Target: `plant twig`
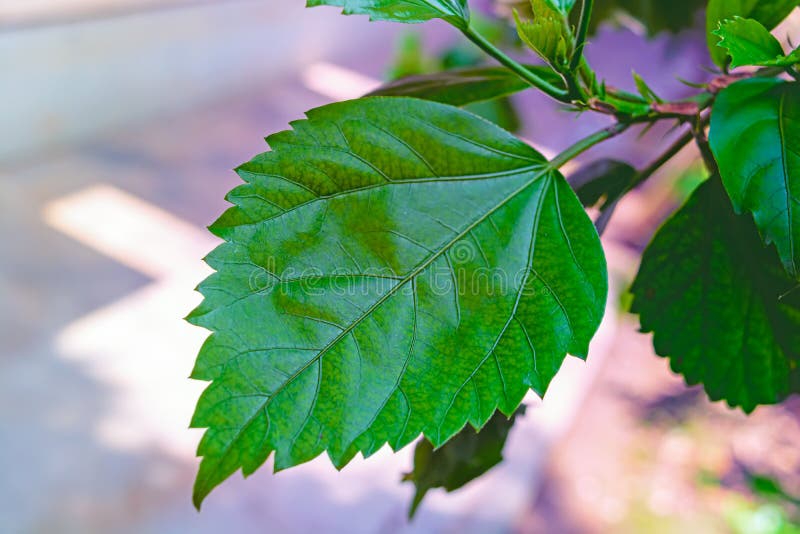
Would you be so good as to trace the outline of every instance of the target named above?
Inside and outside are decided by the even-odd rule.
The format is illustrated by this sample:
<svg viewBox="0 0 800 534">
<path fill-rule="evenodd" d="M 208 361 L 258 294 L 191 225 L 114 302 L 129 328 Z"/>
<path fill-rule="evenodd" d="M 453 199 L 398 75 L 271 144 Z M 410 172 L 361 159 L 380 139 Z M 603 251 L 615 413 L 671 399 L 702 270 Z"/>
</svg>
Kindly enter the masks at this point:
<svg viewBox="0 0 800 534">
<path fill-rule="evenodd" d="M 595 145 L 618 135 L 626 130 L 630 125 L 622 123 L 617 123 L 593 134 L 577 142 L 563 151 L 550 161 L 550 166 L 554 169 L 558 169 L 582 153 Z"/>
<path fill-rule="evenodd" d="M 642 183 L 647 180 L 691 142 L 694 138 L 694 130 L 690 129 L 677 139 L 659 156 L 645 168 L 636 173 L 630 182 L 613 203 L 606 208 L 595 221 L 595 226 L 599 235 L 603 234 L 621 198 Z"/>
<path fill-rule="evenodd" d="M 569 64 L 569 70 L 572 72 L 578 68 L 581 62 L 584 47 L 585 47 L 588 30 L 593 8 L 593 0 L 582 0 L 580 18 L 577 31 L 576 42 L 572 57 Z"/>
<path fill-rule="evenodd" d="M 569 103 L 569 94 L 565 89 L 557 87 L 544 80 L 505 54 L 472 28 L 469 27 L 461 31 L 465 36 L 491 56 L 533 86 L 560 102 Z"/>
</svg>

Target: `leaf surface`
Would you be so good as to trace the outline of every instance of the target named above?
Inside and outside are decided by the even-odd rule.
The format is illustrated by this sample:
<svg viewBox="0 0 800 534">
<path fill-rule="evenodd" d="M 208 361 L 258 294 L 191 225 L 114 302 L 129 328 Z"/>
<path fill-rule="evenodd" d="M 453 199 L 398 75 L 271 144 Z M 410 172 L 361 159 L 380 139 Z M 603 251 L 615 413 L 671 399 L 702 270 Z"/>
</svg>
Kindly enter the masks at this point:
<svg viewBox="0 0 800 534">
<path fill-rule="evenodd" d="M 313 7 L 325 5 L 343 8 L 343 15 L 369 15 L 370 20 L 399 22 L 404 23 L 419 23 L 434 19 L 442 19 L 459 28 L 466 28 L 469 24 L 469 12 L 466 0 L 307 0 L 307 7 Z"/>
<path fill-rule="evenodd" d="M 765 249 L 749 216 L 736 216 L 717 177 L 702 183 L 683 208 L 664 224 L 644 253 L 639 272 L 631 290 L 634 296 L 631 312 L 640 314 L 642 332 L 653 332 L 655 350 L 660 356 L 669 356 L 672 369 L 684 376 L 688 384 L 702 384 L 712 400 L 724 400 L 749 412 L 759 405 L 778 403 L 792 393 L 800 392 L 797 364 L 800 359 L 800 292 L 795 281 L 786 276 L 772 247 Z"/>
<path fill-rule="evenodd" d="M 440 448 L 436 449 L 426 440 L 421 440 L 416 446 L 414 454 L 414 465 L 412 471 L 404 475 L 403 480 L 412 483 L 417 487 L 409 512 L 409 517 L 413 517 L 424 497 L 430 489 L 443 488 L 449 492 L 456 490 L 484 474 L 503 460 L 502 454 L 508 435 L 517 415 L 524 412 L 524 405 L 510 419 L 498 411 L 479 432 L 469 427 L 465 428 Z"/>
<path fill-rule="evenodd" d="M 708 48 L 712 58 L 718 66 L 724 67 L 727 59 L 727 51 L 718 45 L 719 39 L 715 32 L 719 28 L 719 24 L 724 21 L 735 17 L 750 18 L 762 24 L 767 30 L 771 30 L 787 17 L 792 10 L 800 4 L 800 0 L 709 0 L 706 12 L 706 28 Z"/>
<path fill-rule="evenodd" d="M 755 20 L 736 17 L 734 19 L 723 21 L 714 34 L 721 38 L 718 45 L 726 50 L 731 58 L 731 67 L 736 67 L 748 65 L 761 66 L 788 66 L 799 61 L 800 59 L 793 55 L 786 56 L 780 43 L 764 26 Z"/>
<path fill-rule="evenodd" d="M 400 79 L 379 88 L 367 96 L 405 96 L 425 99 L 457 106 L 463 106 L 471 103 L 489 100 L 509 95 L 530 88 L 530 84 L 505 67 L 471 67 L 450 70 L 433 74 L 412 76 Z M 563 80 L 550 69 L 540 66 L 526 67 L 540 77 L 555 85 L 563 84 Z"/>
<path fill-rule="evenodd" d="M 709 141 L 720 170 L 722 180 L 737 212 L 748 211 L 753 213 L 756 224 L 767 243 L 774 242 L 787 271 L 794 276 L 800 275 L 800 147 L 800 84 L 783 82 L 777 79 L 760 78 L 741 81 L 731 85 L 719 94 L 713 107 Z"/>
<path fill-rule="evenodd" d="M 596 231 L 563 177 L 535 150 L 501 129 L 469 113 L 447 105 L 402 97 L 375 97 L 318 107 L 287 131 L 267 138 L 272 149 L 237 170 L 246 183 L 227 195 L 233 206 L 210 229 L 225 240 L 206 260 L 217 271 L 198 287 L 206 299 L 188 318 L 213 332 L 199 354 L 193 377 L 212 382 L 200 398 L 192 425 L 208 429 L 197 451 L 203 457 L 195 487 L 195 504 L 240 467 L 245 475 L 254 472 L 274 450 L 276 470 L 306 462 L 326 450 L 336 467 L 344 466 L 358 451 L 367 457 L 387 442 L 396 451 L 423 433 L 434 446 L 441 446 L 467 423 L 480 429 L 497 409 L 510 416 L 529 388 L 542 395 L 568 352 L 583 358 L 602 317 L 607 290 L 605 261 Z"/>
</svg>

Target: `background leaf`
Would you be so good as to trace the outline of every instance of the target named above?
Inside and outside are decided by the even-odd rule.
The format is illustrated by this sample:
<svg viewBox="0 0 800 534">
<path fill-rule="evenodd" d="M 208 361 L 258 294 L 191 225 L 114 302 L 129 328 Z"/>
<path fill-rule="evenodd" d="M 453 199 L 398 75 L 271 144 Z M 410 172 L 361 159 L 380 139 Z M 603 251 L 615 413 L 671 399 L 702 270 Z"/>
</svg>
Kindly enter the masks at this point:
<svg viewBox="0 0 800 534">
<path fill-rule="evenodd" d="M 371 20 L 377 20 L 410 23 L 418 23 L 433 19 L 440 18 L 460 28 L 466 28 L 469 24 L 469 12 L 466 0 L 307 0 L 307 7 L 314 7 L 324 5 L 342 7 L 345 15 L 358 14 L 369 15 Z"/>
<path fill-rule="evenodd" d="M 530 88 L 530 84 L 509 70 L 503 67 L 475 67 L 471 68 L 457 69 L 432 74 L 407 77 L 388 83 L 367 96 L 409 96 L 459 106 L 506 96 Z M 539 76 L 556 85 L 563 83 L 560 77 L 549 68 L 538 66 L 530 66 L 529 68 Z"/>
<path fill-rule="evenodd" d="M 767 30 L 771 30 L 787 17 L 792 10 L 800 4 L 800 0 L 709 0 L 706 12 L 706 27 L 708 47 L 712 58 L 718 66 L 724 67 L 727 60 L 727 51 L 718 45 L 719 39 L 714 32 L 719 28 L 719 23 L 727 19 L 731 19 L 736 16 L 753 19 L 762 24 Z"/>
<path fill-rule="evenodd" d="M 188 320 L 213 332 L 200 352 L 192 377 L 213 382 L 200 398 L 192 426 L 208 428 L 197 452 L 203 457 L 195 487 L 196 504 L 236 469 L 251 474 L 275 451 L 275 469 L 283 469 L 310 460 L 325 450 L 339 468 L 359 452 L 368 457 L 386 443 L 398 450 L 422 433 L 435 446 L 441 446 L 467 423 L 480 429 L 497 409 L 510 416 L 529 388 L 542 395 L 568 352 L 584 358 L 603 314 L 607 288 L 605 261 L 595 229 L 564 179 L 534 149 L 488 122 L 457 108 L 416 99 L 376 97 L 330 105 L 308 112 L 308 120 L 293 123 L 293 130 L 268 137 L 272 150 L 238 169 L 245 183 L 227 196 L 234 205 L 210 229 L 226 241 L 206 259 L 217 272 L 199 286 L 205 299 Z"/>
<path fill-rule="evenodd" d="M 642 332 L 654 332 L 654 347 L 659 356 L 669 356 L 672 369 L 684 376 L 689 385 L 702 383 L 711 400 L 724 400 L 749 412 L 759 405 L 778 403 L 790 394 L 800 392 L 800 378 L 797 367 L 800 356 L 800 295 L 796 282 L 786 276 L 773 249 L 764 248 L 749 217 L 734 214 L 718 178 L 712 178 L 698 188 L 683 208 L 664 224 L 644 253 L 639 272 L 631 290 L 634 298 L 631 311 L 640 315 Z"/>
<path fill-rule="evenodd" d="M 570 175 L 569 182 L 575 191 L 582 204 L 587 207 L 596 206 L 602 200 L 601 210 L 616 202 L 631 182 L 637 172 L 635 168 L 625 162 L 608 159 L 603 159 L 591 163 L 582 167 Z"/>
<path fill-rule="evenodd" d="M 524 413 L 524 405 L 510 419 L 498 411 L 479 432 L 469 427 L 465 428 L 440 448 L 434 449 L 431 443 L 423 438 L 415 447 L 413 471 L 404 475 L 403 480 L 413 483 L 416 487 L 416 492 L 409 510 L 409 516 L 413 517 L 419 505 L 428 491 L 434 488 L 443 488 L 448 492 L 456 490 L 484 474 L 503 460 L 502 454 L 508 435 L 517 415 Z"/>
<path fill-rule="evenodd" d="M 756 224 L 767 243 L 774 242 L 787 271 L 794 276 L 800 275 L 800 149 L 800 85 L 769 78 L 757 78 L 738 82 L 729 86 L 719 94 L 713 107 L 709 142 L 720 169 L 722 180 L 737 212 L 748 211 L 753 212 Z"/>
</svg>

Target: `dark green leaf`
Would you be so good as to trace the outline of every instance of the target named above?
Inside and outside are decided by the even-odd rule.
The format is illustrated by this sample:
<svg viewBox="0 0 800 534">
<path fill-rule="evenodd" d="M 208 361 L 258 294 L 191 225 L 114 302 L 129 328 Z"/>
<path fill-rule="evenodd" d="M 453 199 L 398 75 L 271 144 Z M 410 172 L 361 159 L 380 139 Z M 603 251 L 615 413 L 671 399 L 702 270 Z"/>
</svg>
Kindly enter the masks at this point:
<svg viewBox="0 0 800 534">
<path fill-rule="evenodd" d="M 727 51 L 718 45 L 719 39 L 715 32 L 718 28 L 720 23 L 737 16 L 752 19 L 762 24 L 768 30 L 772 29 L 788 16 L 791 11 L 800 4 L 800 0 L 709 0 L 706 15 L 706 26 L 708 47 L 713 60 L 719 67 L 724 67 L 727 59 Z"/>
<path fill-rule="evenodd" d="M 723 182 L 737 212 L 747 211 L 752 212 L 759 230 L 767 243 L 774 242 L 787 271 L 797 277 L 800 271 L 800 84 L 768 78 L 758 78 L 738 82 L 728 87 L 719 94 L 713 107 L 710 134 L 710 145 L 718 163 Z"/>
<path fill-rule="evenodd" d="M 624 162 L 608 159 L 603 159 L 584 166 L 570 176 L 569 181 L 582 204 L 587 207 L 595 206 L 603 200 L 601 210 L 607 208 L 610 204 L 614 203 L 630 184 L 636 173 L 636 169 Z"/>
<path fill-rule="evenodd" d="M 506 68 L 500 67 L 476 67 L 451 70 L 434 74 L 407 77 L 390 83 L 374 91 L 370 96 L 410 96 L 459 106 L 509 95 L 529 88 L 530 84 Z M 541 77 L 554 84 L 561 84 L 562 80 L 551 69 L 539 66 L 528 67 Z"/>
<path fill-rule="evenodd" d="M 720 23 L 719 29 L 714 32 L 720 39 L 718 45 L 726 50 L 731 59 L 731 67 L 736 67 L 748 65 L 769 66 L 789 66 L 797 61 L 786 56 L 780 43 L 764 26 L 755 20 L 736 17 Z"/>
<path fill-rule="evenodd" d="M 798 284 L 785 275 L 773 248 L 764 248 L 750 216 L 735 216 L 718 178 L 713 178 L 701 185 L 682 209 L 663 225 L 643 255 L 640 269 L 631 291 L 634 296 L 631 312 L 640 314 L 642 332 L 653 332 L 655 351 L 662 356 L 668 356 L 673 371 L 683 374 L 688 384 L 702 384 L 712 400 L 724 400 L 749 412 L 759 405 L 779 402 L 792 393 L 800 392 L 800 378 L 797 367 L 800 356 L 800 291 L 792 291 Z"/>
<path fill-rule="evenodd" d="M 303 463 L 326 451 L 336 466 L 344 466 L 358 451 L 367 457 L 387 442 L 396 451 L 422 434 L 438 448 L 467 424 L 480 429 L 497 409 L 510 416 L 530 388 L 542 395 L 568 352 L 583 358 L 602 317 L 607 289 L 605 261 L 596 231 L 563 177 L 535 150 L 492 124 L 458 108 L 417 99 L 374 97 L 319 107 L 288 131 L 267 138 L 272 148 L 237 170 L 246 182 L 227 196 L 234 205 L 210 229 L 225 240 L 206 260 L 217 272 L 199 286 L 205 299 L 188 320 L 213 332 L 199 354 L 193 378 L 212 381 L 200 399 L 192 426 L 208 428 L 197 452 L 203 457 L 195 487 L 196 504 L 238 468 L 250 475 L 275 451 L 276 470 Z"/>
<path fill-rule="evenodd" d="M 443 488 L 449 492 L 456 490 L 484 474 L 503 460 L 502 452 L 509 432 L 514 423 L 516 414 L 510 418 L 497 411 L 479 433 L 469 427 L 465 428 L 444 445 L 436 450 L 428 440 L 422 439 L 415 448 L 413 471 L 404 475 L 403 480 L 411 482 L 416 486 L 416 492 L 409 511 L 409 517 L 413 516 L 426 493 L 432 488 Z M 524 406 L 517 413 L 524 413 Z"/>
<path fill-rule="evenodd" d="M 699 9 L 705 6 L 705 0 L 595 0 L 595 6 L 593 12 L 593 26 L 595 27 L 604 21 L 614 21 L 621 18 L 618 14 L 622 13 L 640 22 L 650 37 L 665 31 L 677 33 L 694 25 L 695 15 Z M 575 9 L 573 16 L 579 11 Z"/>
<path fill-rule="evenodd" d="M 342 7 L 345 15 L 358 14 L 369 15 L 371 20 L 378 20 L 408 23 L 418 23 L 438 18 L 446 21 L 461 29 L 469 26 L 469 12 L 466 0 L 307 0 L 307 7 L 313 7 L 325 5 Z"/>
</svg>

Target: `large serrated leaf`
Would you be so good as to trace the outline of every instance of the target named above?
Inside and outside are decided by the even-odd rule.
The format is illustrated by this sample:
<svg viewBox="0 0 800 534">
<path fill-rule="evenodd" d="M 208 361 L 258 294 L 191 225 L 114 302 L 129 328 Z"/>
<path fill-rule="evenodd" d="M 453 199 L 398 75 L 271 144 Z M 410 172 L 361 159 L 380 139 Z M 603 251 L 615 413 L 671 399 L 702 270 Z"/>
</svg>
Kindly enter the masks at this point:
<svg viewBox="0 0 800 534">
<path fill-rule="evenodd" d="M 669 357 L 672 369 L 683 375 L 689 384 L 702 384 L 712 400 L 724 400 L 749 412 L 759 405 L 778 403 L 792 393 L 800 393 L 800 376 L 797 365 L 800 358 L 800 295 L 796 282 L 786 276 L 773 248 L 764 248 L 749 216 L 735 216 L 718 178 L 712 178 L 698 188 L 684 207 L 663 225 L 643 255 L 640 269 L 631 291 L 634 296 L 631 312 L 640 314 L 642 332 L 654 332 L 654 346 L 659 355 Z"/>
<path fill-rule="evenodd" d="M 423 433 L 434 446 L 441 446 L 467 423 L 480 429 L 497 409 L 510 416 L 529 388 L 542 395 L 568 353 L 583 357 L 602 317 L 607 288 L 605 261 L 596 232 L 565 180 L 539 153 L 503 130 L 458 108 L 411 98 L 376 97 L 325 106 L 311 111 L 290 130 L 267 138 L 272 148 L 237 170 L 246 182 L 227 196 L 234 204 L 211 229 L 226 241 L 206 259 L 217 272 L 199 286 L 206 299 L 188 318 L 213 332 L 199 354 L 193 378 L 213 381 L 201 397 L 192 425 L 208 429 L 197 451 L 203 457 L 195 488 L 196 504 L 236 469 L 252 474 L 274 450 L 276 470 L 306 462 L 325 451 L 339 468 L 359 452 L 369 456 L 386 443 L 398 450 Z"/>
<path fill-rule="evenodd" d="M 460 28 L 466 28 L 469 24 L 469 12 L 466 0 L 307 0 L 307 7 L 313 7 L 327 5 L 343 8 L 343 13 L 347 15 L 369 15 L 371 20 L 377 20 L 410 23 L 419 23 L 434 19 L 442 19 Z"/>
<path fill-rule="evenodd" d="M 372 92 L 369 96 L 403 96 L 419 98 L 459 106 L 493 99 L 513 94 L 531 87 L 529 83 L 505 67 L 471 67 L 450 70 L 432 74 L 411 76 L 391 82 Z M 553 85 L 563 84 L 563 80 L 549 68 L 538 66 L 527 66 L 526 68 Z"/>
<path fill-rule="evenodd" d="M 750 18 L 758 22 L 770 30 L 776 26 L 789 15 L 792 10 L 800 4 L 800 0 L 709 0 L 706 12 L 706 28 L 708 48 L 714 62 L 721 67 L 725 65 L 727 57 L 727 52 L 723 47 L 718 46 L 719 38 L 715 33 L 721 22 L 736 17 Z"/>
<path fill-rule="evenodd" d="M 767 243 L 774 242 L 783 263 L 790 274 L 796 277 L 800 274 L 800 148 L 800 84 L 784 82 L 777 79 L 761 78 L 741 81 L 731 85 L 719 94 L 713 107 L 709 141 L 720 170 L 722 180 L 737 212 L 748 211 L 753 213 L 757 225 Z"/>
</svg>

